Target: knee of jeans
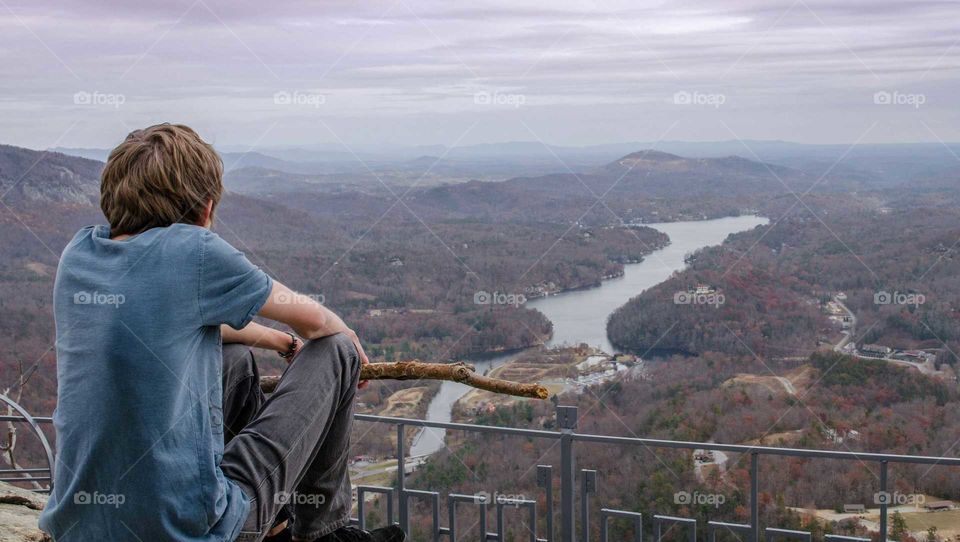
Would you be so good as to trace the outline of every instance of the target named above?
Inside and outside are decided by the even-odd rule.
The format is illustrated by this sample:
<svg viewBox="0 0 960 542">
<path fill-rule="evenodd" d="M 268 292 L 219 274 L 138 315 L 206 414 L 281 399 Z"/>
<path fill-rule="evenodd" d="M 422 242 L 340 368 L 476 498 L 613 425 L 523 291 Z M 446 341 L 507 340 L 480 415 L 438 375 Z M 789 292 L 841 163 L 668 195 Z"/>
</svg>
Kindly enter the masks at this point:
<svg viewBox="0 0 960 542">
<path fill-rule="evenodd" d="M 244 378 L 248 378 L 257 374 L 257 370 L 252 352 L 247 346 L 239 344 L 229 344 L 223 346 L 222 352 L 223 366 L 223 377 L 226 382 L 236 382 Z"/>
<path fill-rule="evenodd" d="M 348 366 L 352 365 L 358 357 L 357 351 L 352 340 L 344 334 L 340 333 L 334 335 L 307 341 L 297 358 L 316 359 L 325 359 L 332 355 L 343 362 Z"/>
</svg>

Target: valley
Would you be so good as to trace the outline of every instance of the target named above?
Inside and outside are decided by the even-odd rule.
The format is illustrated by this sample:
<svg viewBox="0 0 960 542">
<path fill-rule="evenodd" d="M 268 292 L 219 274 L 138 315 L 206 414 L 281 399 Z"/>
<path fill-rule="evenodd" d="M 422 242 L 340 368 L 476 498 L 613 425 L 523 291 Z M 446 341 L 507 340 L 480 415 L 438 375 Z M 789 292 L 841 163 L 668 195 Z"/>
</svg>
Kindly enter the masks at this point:
<svg viewBox="0 0 960 542">
<path fill-rule="evenodd" d="M 843 167 L 837 175 L 734 157 L 689 158 L 643 149 L 575 171 L 485 180 L 449 177 L 420 180 L 406 170 L 382 175 L 292 167 L 262 159 L 227 172 L 228 193 L 217 212 L 215 230 L 279 280 L 331 306 L 356 328 L 373 359 L 470 360 L 493 375 L 543 381 L 564 403 L 579 405 L 585 430 L 604 434 L 751 444 L 943 454 L 960 431 L 955 375 L 960 284 L 955 251 L 960 222 L 952 169 L 896 181 Z M 24 390 L 23 403 L 33 412 L 52 413 L 56 396 L 50 292 L 59 253 L 79 226 L 102 221 L 97 204 L 98 161 L 0 146 L 0 185 L 6 193 L 0 221 L 0 305 L 3 309 L 0 385 L 13 385 L 24 367 L 37 366 Z M 604 500 L 701 517 L 743 521 L 743 458 L 659 453 L 630 457 L 631 476 L 604 484 Z M 409 433 L 411 485 L 461 492 L 480 490 L 473 482 L 531 492 L 532 473 L 520 467 L 534 457 L 554 462 L 556 450 L 431 432 Z M 449 383 L 375 382 L 358 395 L 360 412 L 522 427 L 552 428 L 550 404 L 495 398 Z M 771 522 L 824 532 L 863 534 L 864 523 L 810 519 L 809 505 L 868 501 L 872 480 L 853 467 L 823 466 L 843 487 L 826 484 L 786 459 L 765 483 L 763 515 Z M 396 448 L 395 437 L 359 423 L 353 440 L 355 478 L 388 486 L 397 475 L 386 462 Z M 960 501 L 960 487 L 938 467 L 927 473 L 906 469 L 892 474 L 903 489 Z M 726 504 L 715 510 L 683 509 L 666 490 L 679 485 L 723 493 Z M 614 450 L 590 450 L 590 464 L 609 473 L 624 461 Z M 267 374 L 282 369 L 274 354 L 260 352 Z M 493 454 L 505 463 L 495 470 L 487 461 Z M 898 356 L 931 356 L 916 363 Z"/>
</svg>

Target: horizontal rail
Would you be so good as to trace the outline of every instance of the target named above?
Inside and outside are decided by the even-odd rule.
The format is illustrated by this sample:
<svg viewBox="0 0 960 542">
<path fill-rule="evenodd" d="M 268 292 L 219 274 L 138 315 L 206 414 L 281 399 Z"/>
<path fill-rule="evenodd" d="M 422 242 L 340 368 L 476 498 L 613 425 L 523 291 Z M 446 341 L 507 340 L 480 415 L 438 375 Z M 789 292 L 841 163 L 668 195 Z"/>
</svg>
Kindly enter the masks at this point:
<svg viewBox="0 0 960 542">
<path fill-rule="evenodd" d="M 801 531 L 788 529 L 774 528 L 767 528 L 765 531 L 765 538 L 766 542 L 772 542 L 774 539 L 779 538 L 798 540 L 802 542 L 811 542 L 812 538 L 812 533 L 807 531 Z"/>
<path fill-rule="evenodd" d="M 438 422 L 409 418 L 404 418 L 363 414 L 354 414 L 354 420 L 402 425 L 414 427 L 428 427 L 464 431 L 469 432 L 496 433 L 539 438 L 560 439 L 560 434 L 554 431 L 491 426 L 450 422 Z"/>
<path fill-rule="evenodd" d="M 0 415 L 0 422 L 6 421 L 9 422 L 22 422 L 26 421 L 23 416 L 11 415 Z M 50 424 L 54 422 L 52 417 L 32 417 L 33 420 L 38 423 Z"/>
<path fill-rule="evenodd" d="M 15 468 L 13 469 L 0 469 L 0 475 L 17 474 L 43 474 L 51 472 L 49 468 Z"/>
<path fill-rule="evenodd" d="M 700 449 L 740 453 L 757 453 L 763 455 L 772 455 L 828 459 L 868 461 L 886 461 L 894 463 L 926 464 L 931 465 L 960 466 L 960 457 L 943 457 L 826 450 L 795 448 L 772 447 L 670 440 L 574 433 L 570 435 L 574 441 L 616 445 L 639 445 L 656 448 L 670 448 L 696 450 Z M 422 427 L 431 427 L 471 432 L 494 433 L 552 439 L 559 439 L 562 434 L 554 431 L 515 428 L 446 422 L 436 422 L 409 418 L 356 414 L 355 419 L 364 421 Z"/>
<path fill-rule="evenodd" d="M 774 455 L 828 459 L 868 461 L 886 461 L 898 463 L 927 464 L 951 466 L 960 466 L 960 458 L 952 457 L 920 456 L 863 452 L 838 451 L 794 448 L 788 448 L 682 441 L 584 434 L 573 433 L 573 437 L 576 441 L 609 444 L 632 445 L 640 445 L 661 448 L 698 449 L 725 451 L 739 453 L 758 453 L 764 455 Z"/>
<path fill-rule="evenodd" d="M 825 542 L 871 542 L 871 538 L 858 537 L 841 535 L 828 534 L 824 535 Z"/>
<path fill-rule="evenodd" d="M 869 461 L 887 461 L 897 463 L 922 464 L 952 466 L 960 466 L 960 457 L 943 457 L 826 450 L 757 446 L 657 439 L 573 433 L 572 438 L 577 441 L 606 444 L 627 445 L 640 445 L 659 448 L 699 449 L 740 453 L 759 453 L 765 455 L 774 455 L 829 459 Z M 559 439 L 562 434 L 553 431 L 492 426 L 450 422 L 439 422 L 416 419 L 362 414 L 355 414 L 355 420 L 396 425 L 400 424 L 416 427 L 429 427 L 470 432 L 493 433 L 551 439 Z M 20 416 L 0 415 L 0 421 L 24 421 Z M 52 423 L 52 417 L 32 417 L 38 423 Z"/>
</svg>

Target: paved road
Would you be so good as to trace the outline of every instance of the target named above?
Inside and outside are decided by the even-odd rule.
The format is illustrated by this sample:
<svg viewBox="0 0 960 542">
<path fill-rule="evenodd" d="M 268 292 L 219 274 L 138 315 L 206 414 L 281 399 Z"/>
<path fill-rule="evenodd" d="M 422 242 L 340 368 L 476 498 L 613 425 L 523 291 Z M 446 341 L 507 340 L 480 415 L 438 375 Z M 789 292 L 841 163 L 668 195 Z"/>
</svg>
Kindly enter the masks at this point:
<svg viewBox="0 0 960 542">
<path fill-rule="evenodd" d="M 351 472 L 351 479 L 357 480 L 385 473 L 392 473 L 397 471 L 397 462 L 388 460 L 377 464 L 364 466 Z M 408 457 L 405 462 L 406 470 L 408 474 L 425 464 L 427 460 L 427 456 L 420 456 L 416 457 Z"/>
<path fill-rule="evenodd" d="M 784 377 L 778 376 L 776 378 L 784 387 L 788 394 L 795 396 L 797 395 L 797 390 L 790 380 Z"/>
<path fill-rule="evenodd" d="M 856 315 L 841 301 L 834 297 L 833 299 L 847 314 L 851 319 L 851 324 L 848 330 L 843 331 L 844 337 L 834 347 L 835 351 L 854 356 L 861 359 L 868 359 L 882 361 L 916 369 L 922 373 L 928 375 L 935 375 L 940 374 L 932 361 L 927 361 L 923 363 L 918 363 L 886 357 L 882 358 L 863 355 L 855 351 L 855 344 L 851 345 L 850 342 L 854 340 L 857 321 Z"/>
<path fill-rule="evenodd" d="M 834 348 L 836 352 L 845 352 L 845 349 L 850 341 L 854 339 L 857 322 L 857 317 L 844 303 L 835 297 L 832 300 L 845 311 L 847 315 L 851 320 L 849 329 L 843 331 L 843 337 L 840 342 L 837 343 Z"/>
</svg>

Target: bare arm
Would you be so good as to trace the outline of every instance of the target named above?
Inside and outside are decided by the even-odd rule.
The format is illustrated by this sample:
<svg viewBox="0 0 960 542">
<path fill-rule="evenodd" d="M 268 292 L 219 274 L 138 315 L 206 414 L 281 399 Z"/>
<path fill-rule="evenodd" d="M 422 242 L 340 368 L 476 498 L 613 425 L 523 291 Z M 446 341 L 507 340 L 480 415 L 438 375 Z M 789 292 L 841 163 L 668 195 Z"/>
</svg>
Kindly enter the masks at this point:
<svg viewBox="0 0 960 542">
<path fill-rule="evenodd" d="M 284 353 L 289 350 L 291 343 L 291 337 L 285 332 L 267 327 L 252 321 L 244 328 L 237 330 L 227 325 L 221 325 L 221 335 L 224 344 L 237 343 L 252 347 L 259 347 Z"/>
<path fill-rule="evenodd" d="M 356 348 L 362 363 L 370 363 L 355 332 L 347 326 L 339 316 L 308 296 L 294 292 L 276 280 L 267 301 L 260 310 L 259 315 L 288 325 L 299 335 L 306 339 L 316 339 L 340 333 L 344 334 L 351 338 Z"/>
<path fill-rule="evenodd" d="M 299 335 L 306 339 L 315 339 L 341 333 L 346 333 L 350 330 L 340 317 L 319 303 L 308 296 L 294 292 L 278 281 L 274 281 L 272 290 L 266 302 L 260 310 L 259 315 L 288 325 Z"/>
</svg>

